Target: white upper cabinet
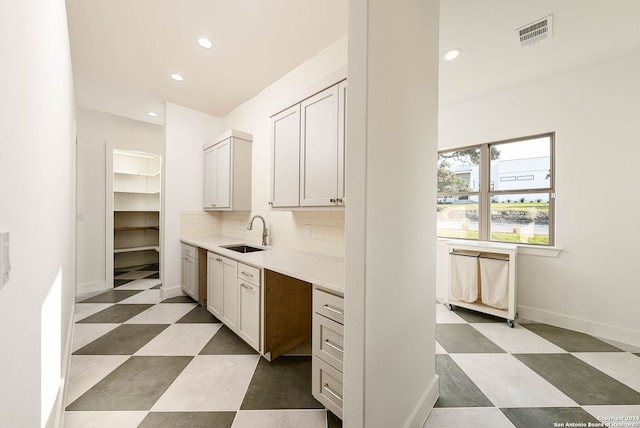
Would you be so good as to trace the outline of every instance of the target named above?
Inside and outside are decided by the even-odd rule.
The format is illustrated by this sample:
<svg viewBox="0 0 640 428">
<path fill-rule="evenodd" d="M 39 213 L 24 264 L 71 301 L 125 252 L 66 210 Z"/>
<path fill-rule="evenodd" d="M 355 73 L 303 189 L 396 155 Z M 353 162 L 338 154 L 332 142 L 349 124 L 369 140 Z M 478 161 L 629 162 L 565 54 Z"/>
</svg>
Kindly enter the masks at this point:
<svg viewBox="0 0 640 428">
<path fill-rule="evenodd" d="M 251 147 L 252 135 L 232 130 L 223 134 L 213 143 L 204 146 L 204 190 L 203 209 L 208 210 L 251 210 Z"/>
<path fill-rule="evenodd" d="M 300 161 L 300 105 L 297 104 L 273 117 L 271 125 L 272 141 L 272 171 L 271 200 L 270 204 L 274 207 L 294 207 L 299 205 Z"/>
<path fill-rule="evenodd" d="M 344 202 L 344 162 L 346 118 L 346 81 L 342 81 L 310 97 L 272 117 L 272 198 L 270 204 L 274 207 L 329 207 L 342 206 Z"/>
<path fill-rule="evenodd" d="M 301 149 L 300 158 L 301 169 L 300 180 L 300 206 L 319 206 L 334 205 L 337 199 L 338 155 L 338 86 L 334 86 L 300 103 L 301 105 L 301 138 L 300 145 Z"/>
</svg>

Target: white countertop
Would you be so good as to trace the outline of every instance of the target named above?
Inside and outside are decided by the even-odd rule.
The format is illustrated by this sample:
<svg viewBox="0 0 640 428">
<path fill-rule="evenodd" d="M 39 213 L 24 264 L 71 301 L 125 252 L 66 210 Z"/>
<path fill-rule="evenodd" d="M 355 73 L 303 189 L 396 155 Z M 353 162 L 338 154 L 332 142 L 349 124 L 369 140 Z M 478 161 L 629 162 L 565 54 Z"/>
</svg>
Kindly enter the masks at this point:
<svg viewBox="0 0 640 428">
<path fill-rule="evenodd" d="M 344 295 L 344 258 L 325 256 L 309 253 L 284 249 L 278 247 L 257 245 L 234 238 L 215 236 L 182 236 L 181 241 L 186 244 L 206 249 L 226 257 L 257 267 L 267 269 L 311 283 L 340 295 Z M 222 245 L 244 244 L 256 247 L 265 248 L 265 250 L 249 253 L 240 253 L 221 247 Z"/>
</svg>

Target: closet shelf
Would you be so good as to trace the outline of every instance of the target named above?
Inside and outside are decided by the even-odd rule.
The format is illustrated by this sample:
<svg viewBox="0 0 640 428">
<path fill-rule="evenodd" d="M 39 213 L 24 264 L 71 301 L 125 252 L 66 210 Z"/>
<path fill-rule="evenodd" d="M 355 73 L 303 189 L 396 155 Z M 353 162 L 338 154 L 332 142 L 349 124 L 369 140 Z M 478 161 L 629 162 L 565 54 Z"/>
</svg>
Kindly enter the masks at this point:
<svg viewBox="0 0 640 428">
<path fill-rule="evenodd" d="M 152 250 L 159 252 L 159 246 L 140 246 L 138 247 L 117 248 L 114 248 L 114 253 L 122 253 L 139 251 Z"/>
<path fill-rule="evenodd" d="M 126 226 L 114 227 L 114 231 L 124 231 L 143 230 L 159 230 L 159 226 L 158 225 L 154 225 L 152 226 Z"/>
<path fill-rule="evenodd" d="M 137 176 L 150 177 L 154 177 L 159 175 L 160 171 L 155 172 L 151 173 L 146 173 L 134 171 L 127 171 L 122 170 L 118 171 L 114 171 L 114 174 L 129 175 Z"/>
</svg>

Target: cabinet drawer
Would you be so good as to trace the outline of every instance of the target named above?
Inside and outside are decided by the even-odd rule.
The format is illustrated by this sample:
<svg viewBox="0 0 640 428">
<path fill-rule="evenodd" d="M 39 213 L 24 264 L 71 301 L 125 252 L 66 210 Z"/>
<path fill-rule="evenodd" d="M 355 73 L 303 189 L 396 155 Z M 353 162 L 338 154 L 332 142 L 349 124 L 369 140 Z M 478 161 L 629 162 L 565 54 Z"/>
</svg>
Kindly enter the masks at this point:
<svg viewBox="0 0 640 428">
<path fill-rule="evenodd" d="M 257 286 L 260 286 L 260 269 L 247 265 L 238 262 L 238 278 Z"/>
<path fill-rule="evenodd" d="M 344 339 L 344 326 L 319 314 L 313 314 L 313 328 L 312 341 L 313 355 L 318 357 L 326 362 L 341 372 L 343 371 Z"/>
<path fill-rule="evenodd" d="M 314 312 L 324 316 L 340 324 L 344 324 L 344 298 L 322 291 L 314 287 L 313 302 L 313 308 Z"/>
<path fill-rule="evenodd" d="M 181 254 L 184 256 L 195 258 L 197 253 L 196 248 L 192 246 L 184 244 L 181 244 Z"/>
<path fill-rule="evenodd" d="M 342 373 L 338 371 L 320 359 L 314 356 L 312 360 L 312 365 L 313 369 L 312 376 L 312 380 L 313 396 L 342 420 L 343 414 L 343 380 Z"/>
</svg>

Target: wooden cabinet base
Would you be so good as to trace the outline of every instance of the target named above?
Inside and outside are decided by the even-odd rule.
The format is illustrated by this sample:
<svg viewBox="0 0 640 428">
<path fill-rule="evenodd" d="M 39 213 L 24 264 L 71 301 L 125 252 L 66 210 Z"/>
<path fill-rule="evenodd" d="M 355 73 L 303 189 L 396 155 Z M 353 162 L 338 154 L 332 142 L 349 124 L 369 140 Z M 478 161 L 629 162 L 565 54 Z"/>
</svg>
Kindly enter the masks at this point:
<svg viewBox="0 0 640 428">
<path fill-rule="evenodd" d="M 264 354 L 269 360 L 273 360 L 284 353 L 310 340 L 311 336 L 312 314 L 312 284 L 265 269 L 265 316 L 264 337 L 265 341 Z"/>
</svg>

